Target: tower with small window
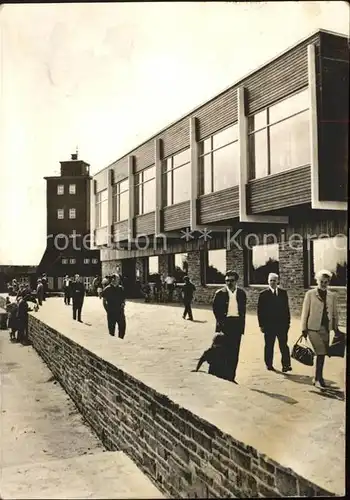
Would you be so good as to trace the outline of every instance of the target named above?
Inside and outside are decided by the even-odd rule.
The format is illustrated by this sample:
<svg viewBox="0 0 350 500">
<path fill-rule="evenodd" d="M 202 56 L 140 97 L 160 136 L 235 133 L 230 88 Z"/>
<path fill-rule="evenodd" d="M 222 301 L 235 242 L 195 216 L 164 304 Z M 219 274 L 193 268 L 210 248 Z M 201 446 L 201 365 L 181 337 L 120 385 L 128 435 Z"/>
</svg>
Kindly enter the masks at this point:
<svg viewBox="0 0 350 500">
<path fill-rule="evenodd" d="M 87 286 L 92 281 L 94 276 L 100 273 L 100 264 L 99 251 L 91 249 L 90 240 L 90 192 L 91 186 L 90 165 L 82 160 L 78 159 L 78 152 L 72 154 L 70 160 L 60 162 L 60 174 L 46 177 L 46 198 L 47 220 L 46 249 L 38 268 L 40 274 L 44 272 L 48 275 L 49 289 L 58 290 L 62 288 L 63 277 L 67 275 L 71 276 L 77 273 L 84 277 Z"/>
</svg>

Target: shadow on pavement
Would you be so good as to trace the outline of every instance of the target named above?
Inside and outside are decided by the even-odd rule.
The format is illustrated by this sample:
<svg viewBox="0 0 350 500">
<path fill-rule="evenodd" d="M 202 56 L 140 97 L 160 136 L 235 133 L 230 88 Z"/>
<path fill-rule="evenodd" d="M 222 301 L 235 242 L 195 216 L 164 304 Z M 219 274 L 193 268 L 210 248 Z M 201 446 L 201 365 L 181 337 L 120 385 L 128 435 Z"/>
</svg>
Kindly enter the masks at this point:
<svg viewBox="0 0 350 500">
<path fill-rule="evenodd" d="M 309 391 L 310 393 L 319 395 L 320 396 L 324 398 L 332 399 L 334 400 L 345 401 L 345 395 L 343 391 L 330 388 L 319 389 L 318 391 L 314 390 Z"/>
<path fill-rule="evenodd" d="M 251 391 L 256 392 L 281 401 L 291 405 L 298 404 L 298 401 L 288 396 L 283 395 L 276 393 L 271 393 L 263 390 L 255 389 L 251 389 Z"/>
<path fill-rule="evenodd" d="M 208 322 L 205 320 L 192 320 L 192 323 L 202 323 L 203 324 Z"/>
</svg>

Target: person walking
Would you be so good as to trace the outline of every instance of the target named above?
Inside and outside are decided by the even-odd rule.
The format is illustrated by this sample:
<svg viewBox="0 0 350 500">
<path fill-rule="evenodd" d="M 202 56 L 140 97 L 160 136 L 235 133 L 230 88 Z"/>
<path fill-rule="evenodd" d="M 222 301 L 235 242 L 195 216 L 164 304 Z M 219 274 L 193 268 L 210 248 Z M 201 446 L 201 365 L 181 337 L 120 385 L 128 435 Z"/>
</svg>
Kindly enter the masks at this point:
<svg viewBox="0 0 350 500">
<path fill-rule="evenodd" d="M 332 273 L 327 270 L 321 270 L 316 275 L 317 287 L 306 292 L 303 304 L 301 318 L 302 332 L 304 337 L 309 339 L 316 355 L 316 360 L 315 375 L 312 383 L 319 388 L 325 388 L 326 384 L 323 377 L 323 373 L 325 357 L 328 353 L 330 337 L 330 331 L 338 332 L 338 321 L 337 298 L 336 294 L 328 289 L 330 281 L 332 277 Z"/>
<path fill-rule="evenodd" d="M 102 292 L 103 304 L 107 314 L 107 320 L 109 333 L 111 336 L 115 336 L 115 332 L 116 324 L 118 324 L 118 337 L 122 339 L 124 338 L 126 330 L 125 307 L 125 293 L 123 288 L 120 284 L 120 279 L 118 275 L 112 275 L 110 284 L 106 286 Z"/>
<path fill-rule="evenodd" d="M 193 317 L 191 305 L 192 303 L 194 293 L 196 289 L 195 285 L 193 284 L 188 276 L 184 276 L 184 285 L 182 289 L 182 291 L 184 306 L 183 319 L 186 319 L 186 315 L 188 315 L 188 319 L 193 322 Z"/>
<path fill-rule="evenodd" d="M 36 295 L 39 307 L 40 306 L 42 306 L 42 304 L 44 297 L 44 287 L 41 279 L 39 278 L 37 281 Z"/>
<path fill-rule="evenodd" d="M 266 368 L 270 371 L 275 371 L 273 364 L 274 349 L 276 338 L 278 339 L 279 347 L 281 354 L 282 372 L 287 372 L 292 370 L 291 365 L 290 351 L 288 345 L 288 333 L 290 326 L 290 312 L 287 292 L 278 286 L 279 275 L 271 272 L 268 276 L 268 288 L 260 292 L 258 300 L 257 313 L 260 330 L 264 335 L 265 342 L 264 357 Z"/>
<path fill-rule="evenodd" d="M 73 318 L 74 320 L 78 320 L 78 322 L 82 322 L 81 316 L 82 310 L 85 294 L 85 288 L 83 283 L 79 274 L 75 274 L 75 279 L 71 286 L 71 296 L 72 300 Z"/>
<path fill-rule="evenodd" d="M 239 276 L 236 272 L 229 270 L 225 276 L 225 287 L 218 290 L 215 294 L 212 307 L 216 322 L 216 333 L 222 332 L 225 336 L 226 352 L 226 360 L 225 358 L 226 369 L 225 378 L 236 383 L 236 373 L 239 357 L 241 338 L 244 333 L 245 327 L 246 305 L 246 295 L 245 291 L 237 286 Z"/>
</svg>

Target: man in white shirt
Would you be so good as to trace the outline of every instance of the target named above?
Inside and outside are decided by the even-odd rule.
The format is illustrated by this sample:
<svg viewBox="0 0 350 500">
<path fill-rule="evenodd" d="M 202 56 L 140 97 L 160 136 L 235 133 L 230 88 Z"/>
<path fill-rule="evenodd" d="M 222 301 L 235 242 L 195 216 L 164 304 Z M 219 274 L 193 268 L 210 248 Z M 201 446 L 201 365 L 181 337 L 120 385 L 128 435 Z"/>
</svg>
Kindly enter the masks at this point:
<svg viewBox="0 0 350 500">
<path fill-rule="evenodd" d="M 216 292 L 213 303 L 213 310 L 216 320 L 216 332 L 223 332 L 225 336 L 225 343 L 227 356 L 222 362 L 227 365 L 225 369 L 226 375 L 226 379 L 237 383 L 235 379 L 239 356 L 241 338 L 244 333 L 245 325 L 246 303 L 246 294 L 243 289 L 237 287 L 239 276 L 235 271 L 227 271 L 225 278 L 225 286 Z"/>
</svg>

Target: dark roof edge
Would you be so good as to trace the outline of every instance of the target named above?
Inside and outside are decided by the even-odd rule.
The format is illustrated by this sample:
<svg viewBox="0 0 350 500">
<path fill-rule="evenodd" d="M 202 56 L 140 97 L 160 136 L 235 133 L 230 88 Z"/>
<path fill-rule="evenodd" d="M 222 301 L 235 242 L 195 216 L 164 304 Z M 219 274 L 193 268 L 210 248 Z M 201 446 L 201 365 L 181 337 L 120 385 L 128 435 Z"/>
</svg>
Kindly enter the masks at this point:
<svg viewBox="0 0 350 500">
<path fill-rule="evenodd" d="M 137 149 L 167 130 L 169 128 L 185 118 L 191 116 L 193 113 L 220 96 L 243 81 L 262 69 L 285 55 L 289 52 L 306 42 L 308 40 L 314 38 L 317 34 L 322 33 L 330 34 L 349 39 L 347 35 L 322 29 L 318 29 L 300 40 L 298 42 L 284 50 L 280 53 L 247 74 L 228 86 L 210 99 L 198 105 L 189 112 L 173 121 L 165 127 L 158 131 L 153 135 L 139 144 L 129 151 L 107 166 L 103 168 L 94 174 L 93 177 L 110 168 L 117 163 L 117 162 L 130 155 Z"/>
</svg>

